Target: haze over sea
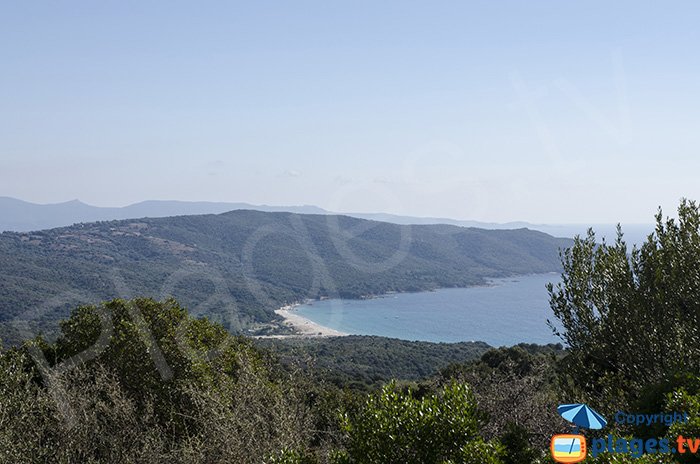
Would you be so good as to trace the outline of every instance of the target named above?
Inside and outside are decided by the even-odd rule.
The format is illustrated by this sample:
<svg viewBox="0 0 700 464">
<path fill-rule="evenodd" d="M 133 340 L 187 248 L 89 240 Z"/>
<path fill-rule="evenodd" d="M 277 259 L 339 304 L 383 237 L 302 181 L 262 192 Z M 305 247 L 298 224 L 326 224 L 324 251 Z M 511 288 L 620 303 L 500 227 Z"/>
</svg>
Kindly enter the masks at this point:
<svg viewBox="0 0 700 464">
<path fill-rule="evenodd" d="M 363 300 L 323 300 L 297 307 L 298 314 L 324 326 L 350 334 L 383 336 L 411 340 L 439 342 L 483 341 L 493 346 L 514 345 L 522 342 L 544 344 L 561 342 L 553 334 L 546 321 L 554 319 L 549 304 L 549 297 L 545 287 L 548 282 L 558 282 L 560 278 L 557 273 L 549 273 L 497 279 L 492 280 L 489 286 L 464 288 L 444 289 L 428 292 L 392 294 L 376 298 Z"/>
</svg>

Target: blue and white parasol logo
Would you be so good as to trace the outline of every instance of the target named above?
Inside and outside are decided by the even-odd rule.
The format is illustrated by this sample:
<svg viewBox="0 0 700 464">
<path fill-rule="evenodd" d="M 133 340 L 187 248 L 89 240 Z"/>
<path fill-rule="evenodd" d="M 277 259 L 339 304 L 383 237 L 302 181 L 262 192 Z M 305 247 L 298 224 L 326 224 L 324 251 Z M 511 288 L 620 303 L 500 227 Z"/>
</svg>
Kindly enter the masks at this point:
<svg viewBox="0 0 700 464">
<path fill-rule="evenodd" d="M 558 406 L 557 410 L 563 418 L 581 428 L 596 429 L 602 429 L 608 422 L 598 413 L 591 408 L 584 404 L 566 404 Z"/>
</svg>

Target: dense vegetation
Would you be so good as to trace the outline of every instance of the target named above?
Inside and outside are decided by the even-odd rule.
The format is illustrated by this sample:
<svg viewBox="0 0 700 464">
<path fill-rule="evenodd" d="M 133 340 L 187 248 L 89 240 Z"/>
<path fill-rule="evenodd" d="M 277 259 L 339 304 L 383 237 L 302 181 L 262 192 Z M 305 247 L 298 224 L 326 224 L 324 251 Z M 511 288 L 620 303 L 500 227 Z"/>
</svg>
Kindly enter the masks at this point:
<svg viewBox="0 0 700 464">
<path fill-rule="evenodd" d="M 568 347 L 526 345 L 475 352 L 482 345 L 447 346 L 398 342 L 374 337 L 354 337 L 341 340 L 278 342 L 258 342 L 228 333 L 222 325 L 189 316 L 173 299 L 159 302 L 150 299 L 116 300 L 97 306 L 79 306 L 61 326 L 61 336 L 51 344 L 40 337 L 0 352 L 0 462 L 210 462 L 316 464 L 382 464 L 405 463 L 468 464 L 551 464 L 547 448 L 552 435 L 570 431 L 569 425 L 555 413 L 558 403 L 585 402 L 610 419 L 603 431 L 583 430 L 589 438 L 667 439 L 675 444 L 677 436 L 700 438 L 700 340 L 697 321 L 700 301 L 700 211 L 695 203 L 683 201 L 676 219 L 657 218 L 657 227 L 646 243 L 628 253 L 621 235 L 614 244 L 597 244 L 593 232 L 562 254 L 564 269 L 562 284 L 550 288 L 551 304 Z M 603 453 L 586 460 L 595 464 L 630 463 L 698 463 L 698 453 L 652 454 L 637 446 L 626 453 Z M 639 426 L 615 424 L 613 413 L 619 410 L 640 413 L 687 412 L 691 419 L 685 423 Z M 424 367 L 449 364 L 428 376 L 410 375 L 409 360 L 414 354 Z M 378 372 L 395 362 L 385 378 Z M 389 376 L 400 377 L 378 387 Z M 368 364 L 377 364 L 376 371 L 365 369 Z"/>
<path fill-rule="evenodd" d="M 282 305 L 308 298 L 331 297 L 354 298 L 393 291 L 414 291 L 483 283 L 485 278 L 515 274 L 559 270 L 558 249 L 570 242 L 526 229 L 494 231 L 446 226 L 404 226 L 339 216 L 307 215 L 238 210 L 226 214 L 118 221 L 87 224 L 38 232 L 0 234 L 0 336 L 8 343 L 15 343 L 40 331 L 51 332 L 75 305 L 96 303 L 117 297 L 147 296 L 159 299 L 173 295 L 197 316 L 207 315 L 235 333 L 259 332 L 276 317 L 273 311 Z M 32 331 L 22 324 L 32 320 Z"/>
<path fill-rule="evenodd" d="M 220 325 L 191 317 L 173 300 L 116 300 L 97 306 L 84 306 L 74 309 L 70 318 L 61 323 L 61 335 L 54 344 L 38 338 L 0 353 L 0 462 L 119 462 L 354 463 L 432 462 L 443 463 L 504 462 L 509 450 L 500 443 L 485 410 L 481 410 L 477 398 L 487 398 L 489 389 L 480 384 L 472 388 L 463 378 L 473 372 L 494 371 L 533 375 L 535 365 L 552 362 L 561 352 L 555 347 L 519 347 L 487 352 L 475 363 L 466 363 L 473 355 L 469 345 L 453 348 L 450 358 L 458 359 L 460 352 L 469 357 L 417 382 L 390 383 L 373 392 L 328 383 L 312 369 L 289 361 L 280 364 L 270 352 L 256 347 L 250 338 L 232 336 Z M 438 358 L 450 350 L 436 344 L 426 358 Z M 404 344 L 388 341 L 388 347 L 398 348 Z M 378 346 L 383 340 L 371 337 Z M 423 344 L 412 346 L 415 353 Z"/>
<path fill-rule="evenodd" d="M 79 307 L 62 326 L 62 335 L 56 343 L 48 344 L 39 339 L 0 354 L 0 460 L 6 462 L 260 462 L 278 449 L 301 447 L 311 440 L 313 418 L 307 406 L 308 394 L 289 381 L 246 339 L 232 337 L 220 326 L 192 318 L 173 301 L 158 303 L 152 300 L 139 299 L 130 301 L 116 300 L 98 307 Z M 109 327 L 106 339 L 101 337 L 105 326 Z"/>
<path fill-rule="evenodd" d="M 560 335 L 570 348 L 560 367 L 564 370 L 562 390 L 568 397 L 578 399 L 609 415 L 619 410 L 653 414 L 666 411 L 688 412 L 691 417 L 691 422 L 670 427 L 659 424 L 652 426 L 613 426 L 614 433 L 652 439 L 664 437 L 674 443 L 678 435 L 700 437 L 698 418 L 700 390 L 700 210 L 695 202 L 683 200 L 678 209 L 678 218 L 664 218 L 661 211 L 656 216 L 656 227 L 645 243 L 629 252 L 621 232 L 613 244 L 597 244 L 592 230 L 587 237 L 577 239 L 573 247 L 563 255 L 563 282 L 557 286 L 550 286 L 551 306 L 563 329 Z M 700 454 L 676 456 L 674 462 L 700 462 Z"/>
<path fill-rule="evenodd" d="M 285 365 L 292 365 L 302 368 L 311 375 L 338 386 L 361 390 L 374 389 L 388 383 L 393 379 L 416 381 L 429 377 L 442 370 L 471 361 L 477 360 L 492 347 L 482 342 L 440 343 L 403 340 L 372 336 L 347 336 L 317 339 L 307 338 L 273 339 L 257 340 L 256 345 L 269 349 Z M 520 344 L 520 348 L 532 354 L 547 352 L 562 352 L 561 345 L 542 346 L 525 344 Z"/>
</svg>

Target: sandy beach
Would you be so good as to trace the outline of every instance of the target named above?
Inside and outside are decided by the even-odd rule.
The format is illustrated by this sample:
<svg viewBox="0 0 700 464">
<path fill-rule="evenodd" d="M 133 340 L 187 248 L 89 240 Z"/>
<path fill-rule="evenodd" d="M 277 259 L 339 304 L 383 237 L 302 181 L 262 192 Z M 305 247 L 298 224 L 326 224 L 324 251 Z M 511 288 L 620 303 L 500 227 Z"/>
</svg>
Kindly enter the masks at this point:
<svg viewBox="0 0 700 464">
<path fill-rule="evenodd" d="M 264 338 L 278 338 L 301 337 L 323 337 L 346 336 L 347 334 L 318 324 L 296 313 L 294 309 L 297 305 L 288 305 L 276 310 L 275 313 L 281 316 L 285 319 L 284 324 L 293 328 L 296 333 L 292 335 L 273 335 L 267 336 Z"/>
</svg>

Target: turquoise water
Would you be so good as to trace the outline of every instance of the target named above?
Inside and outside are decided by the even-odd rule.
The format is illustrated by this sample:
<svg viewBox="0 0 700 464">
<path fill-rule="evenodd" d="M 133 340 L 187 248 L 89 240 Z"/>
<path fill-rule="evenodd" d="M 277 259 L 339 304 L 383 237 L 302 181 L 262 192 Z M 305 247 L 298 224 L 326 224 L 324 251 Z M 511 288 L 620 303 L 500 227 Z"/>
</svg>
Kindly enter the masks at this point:
<svg viewBox="0 0 700 464">
<path fill-rule="evenodd" d="M 522 342 L 545 344 L 559 342 L 546 324 L 546 319 L 553 319 L 545 286 L 549 282 L 559 282 L 559 274 L 550 273 L 493 280 L 489 286 L 454 289 L 445 289 L 429 292 L 393 294 L 366 300 L 333 300 L 317 301 L 297 308 L 299 314 L 319 324 L 350 334 L 383 336 L 403 339 L 439 342 L 482 341 L 494 346 L 512 345 Z"/>
</svg>

